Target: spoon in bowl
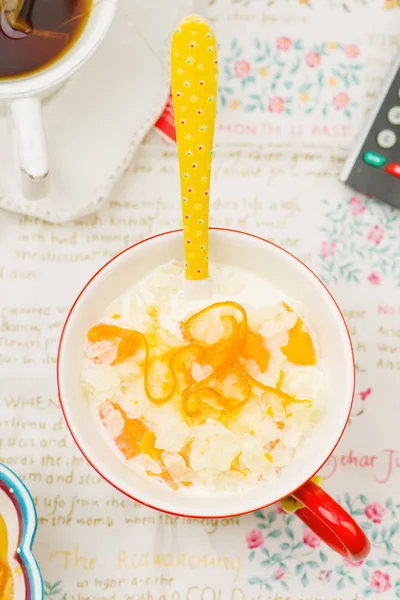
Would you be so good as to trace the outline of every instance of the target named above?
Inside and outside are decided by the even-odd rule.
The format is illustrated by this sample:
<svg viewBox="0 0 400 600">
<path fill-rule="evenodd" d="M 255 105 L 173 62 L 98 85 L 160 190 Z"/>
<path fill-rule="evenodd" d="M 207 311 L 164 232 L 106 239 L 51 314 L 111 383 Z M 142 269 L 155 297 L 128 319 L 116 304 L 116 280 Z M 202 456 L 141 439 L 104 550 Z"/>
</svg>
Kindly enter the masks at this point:
<svg viewBox="0 0 400 600">
<path fill-rule="evenodd" d="M 203 299 L 211 296 L 211 286 L 209 276 L 208 238 L 210 182 L 213 142 L 216 111 L 218 78 L 217 59 L 217 46 L 214 34 L 207 22 L 199 15 L 192 15 L 182 20 L 174 31 L 171 47 L 171 84 L 179 162 L 182 214 L 186 265 L 185 275 L 187 294 L 194 299 Z"/>
</svg>

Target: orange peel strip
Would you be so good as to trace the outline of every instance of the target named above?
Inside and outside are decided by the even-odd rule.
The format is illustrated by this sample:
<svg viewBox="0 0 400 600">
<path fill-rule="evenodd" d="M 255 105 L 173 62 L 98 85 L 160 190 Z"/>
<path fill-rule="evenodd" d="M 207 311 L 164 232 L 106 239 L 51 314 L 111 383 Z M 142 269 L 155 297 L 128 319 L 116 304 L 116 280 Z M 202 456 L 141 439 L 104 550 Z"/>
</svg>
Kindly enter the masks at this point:
<svg viewBox="0 0 400 600">
<path fill-rule="evenodd" d="M 186 415 L 194 419 L 211 417 L 219 414 L 224 410 L 223 397 L 212 388 L 203 387 L 192 391 L 183 392 L 182 397 L 182 408 Z"/>
<path fill-rule="evenodd" d="M 223 404 L 228 410 L 235 409 L 245 404 L 250 397 L 252 388 L 248 380 L 247 374 L 244 373 L 234 368 L 224 368 L 222 374 L 217 372 L 215 388 L 221 396 Z M 230 391 L 226 392 L 226 387 L 230 387 Z M 233 392 L 236 392 L 234 396 Z"/>
<path fill-rule="evenodd" d="M 271 355 L 269 351 L 265 346 L 264 342 L 264 338 L 260 333 L 249 330 L 245 339 L 244 346 L 241 354 L 243 358 L 254 360 L 263 374 L 266 371 L 268 367 Z"/>
<path fill-rule="evenodd" d="M 231 314 L 222 313 L 219 317 L 235 317 L 235 313 L 240 315 L 241 319 L 239 323 L 237 323 L 238 327 L 238 333 L 240 338 L 244 338 L 248 327 L 247 315 L 245 310 L 240 304 L 229 301 L 223 302 L 215 303 L 203 309 L 182 323 L 181 328 L 184 339 L 191 342 L 201 342 L 205 343 L 205 340 L 200 338 L 195 334 L 194 329 L 195 325 L 201 320 L 203 316 L 213 311 L 221 309 L 231 309 Z"/>
<path fill-rule="evenodd" d="M 174 373 L 170 366 L 170 357 L 167 352 L 164 356 L 149 359 L 150 352 L 148 344 L 144 335 L 136 330 L 124 329 L 114 325 L 100 324 L 91 328 L 87 335 L 88 341 L 92 343 L 103 341 L 118 341 L 118 354 L 112 365 L 122 363 L 127 359 L 133 357 L 140 348 L 143 348 L 145 354 L 143 363 L 144 375 L 144 385 L 147 396 L 153 402 L 157 404 L 162 404 L 168 401 L 173 396 L 176 386 L 176 378 Z M 158 395 L 153 392 L 155 386 L 151 380 L 152 371 L 156 365 L 161 363 L 169 375 L 163 381 L 164 395 Z"/>
<path fill-rule="evenodd" d="M 198 362 L 201 364 L 205 364 L 202 359 L 205 351 L 201 345 L 193 343 L 180 348 L 174 352 L 170 360 L 170 365 L 171 371 L 175 372 L 175 376 L 176 378 L 184 389 L 196 383 L 193 378 L 191 370 L 194 363 Z"/>
</svg>

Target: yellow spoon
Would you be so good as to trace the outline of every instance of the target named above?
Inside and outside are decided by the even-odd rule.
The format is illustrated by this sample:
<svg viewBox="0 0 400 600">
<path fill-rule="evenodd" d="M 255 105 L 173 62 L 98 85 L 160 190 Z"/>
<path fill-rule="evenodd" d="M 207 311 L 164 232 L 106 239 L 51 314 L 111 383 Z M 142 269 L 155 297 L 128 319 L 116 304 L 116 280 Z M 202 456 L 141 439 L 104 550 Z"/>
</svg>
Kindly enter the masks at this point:
<svg viewBox="0 0 400 600">
<path fill-rule="evenodd" d="M 216 110 L 218 77 L 216 40 L 213 32 L 207 22 L 200 16 L 194 15 L 181 20 L 172 37 L 171 54 L 171 81 L 179 163 L 182 211 L 186 264 L 186 280 L 190 281 L 189 290 L 195 297 L 206 296 L 209 290 L 208 228 L 209 224 L 209 197 L 213 141 Z"/>
</svg>

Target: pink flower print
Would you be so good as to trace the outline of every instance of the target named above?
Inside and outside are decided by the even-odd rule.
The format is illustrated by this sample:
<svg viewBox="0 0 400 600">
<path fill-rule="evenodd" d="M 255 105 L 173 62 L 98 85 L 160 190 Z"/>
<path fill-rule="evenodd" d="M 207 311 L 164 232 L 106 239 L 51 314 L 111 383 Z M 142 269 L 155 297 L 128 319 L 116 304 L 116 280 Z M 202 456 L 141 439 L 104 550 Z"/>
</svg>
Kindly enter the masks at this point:
<svg viewBox="0 0 400 600">
<path fill-rule="evenodd" d="M 354 44 L 350 44 L 344 47 L 344 53 L 350 58 L 355 58 L 359 56 L 360 52 L 358 46 Z"/>
<path fill-rule="evenodd" d="M 349 204 L 351 212 L 352 215 L 355 216 L 363 213 L 366 209 L 365 205 L 362 199 L 355 196 L 352 196 L 349 200 Z"/>
<path fill-rule="evenodd" d="M 323 241 L 321 245 L 321 254 L 324 259 L 335 256 L 336 248 L 336 243 L 332 241 Z"/>
<path fill-rule="evenodd" d="M 277 515 L 278 514 L 284 514 L 285 512 L 280 503 L 279 502 L 276 506 Z"/>
<path fill-rule="evenodd" d="M 368 277 L 369 282 L 373 285 L 379 285 L 381 282 L 381 278 L 379 274 L 375 272 L 371 272 L 369 276 Z"/>
<path fill-rule="evenodd" d="M 353 561 L 347 559 L 343 559 L 344 564 L 349 567 L 354 568 L 358 567 L 363 565 L 364 561 L 365 560 Z"/>
<path fill-rule="evenodd" d="M 379 570 L 374 570 L 371 576 L 370 585 L 375 592 L 376 593 L 382 593 L 387 591 L 391 588 L 390 575 Z"/>
<path fill-rule="evenodd" d="M 242 78 L 246 77 L 249 73 L 251 69 L 251 65 L 250 64 L 247 60 L 242 59 L 235 61 L 234 70 L 237 77 Z"/>
<path fill-rule="evenodd" d="M 337 111 L 345 108 L 348 104 L 350 100 L 350 99 L 349 95 L 345 92 L 340 92 L 334 96 L 333 99 L 333 103 Z"/>
<path fill-rule="evenodd" d="M 246 541 L 249 549 L 253 549 L 261 547 L 264 543 L 264 537 L 261 531 L 260 531 L 256 529 L 252 529 L 246 537 Z"/>
<path fill-rule="evenodd" d="M 330 574 L 330 571 L 326 570 L 321 570 L 319 575 L 318 578 L 320 581 L 324 581 L 327 580 Z"/>
<path fill-rule="evenodd" d="M 284 577 L 286 573 L 286 569 L 282 568 L 284 567 L 280 567 L 275 570 L 274 575 L 275 580 L 279 580 L 283 578 Z"/>
<path fill-rule="evenodd" d="M 385 233 L 385 231 L 380 225 L 376 224 L 372 226 L 368 233 L 367 238 L 369 241 L 373 242 L 377 245 L 379 245 L 383 238 Z"/>
<path fill-rule="evenodd" d="M 284 109 L 284 102 L 283 98 L 276 96 L 270 98 L 268 106 L 268 110 L 273 113 L 281 113 Z"/>
<path fill-rule="evenodd" d="M 369 387 L 364 391 L 359 392 L 360 397 L 362 401 L 365 401 L 367 397 L 371 394 L 372 391 L 370 387 Z"/>
<path fill-rule="evenodd" d="M 304 544 L 305 544 L 312 548 L 316 548 L 320 546 L 321 542 L 320 538 L 313 532 L 309 529 L 305 529 L 304 533 L 303 534 L 303 540 Z"/>
<path fill-rule="evenodd" d="M 369 519 L 376 524 L 380 524 L 383 520 L 386 513 L 386 510 L 384 506 L 378 502 L 372 502 L 367 505 L 364 511 L 365 516 Z"/>
<path fill-rule="evenodd" d="M 308 66 L 312 68 L 314 68 L 320 65 L 322 58 L 320 54 L 318 52 L 314 51 L 308 51 L 305 57 L 305 61 Z"/>
<path fill-rule="evenodd" d="M 286 51 L 290 49 L 292 44 L 292 40 L 288 37 L 285 37 L 281 36 L 283 37 L 278 37 L 276 41 L 276 48 L 282 51 Z"/>
</svg>

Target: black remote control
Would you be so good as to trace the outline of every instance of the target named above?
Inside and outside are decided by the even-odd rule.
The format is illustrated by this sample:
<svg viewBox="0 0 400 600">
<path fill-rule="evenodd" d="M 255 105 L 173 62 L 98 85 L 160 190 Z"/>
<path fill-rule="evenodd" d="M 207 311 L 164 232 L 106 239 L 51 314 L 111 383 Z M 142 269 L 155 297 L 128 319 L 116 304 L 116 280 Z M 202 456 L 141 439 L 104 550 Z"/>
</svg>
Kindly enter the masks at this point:
<svg viewBox="0 0 400 600">
<path fill-rule="evenodd" d="M 364 194 L 378 199 L 396 207 L 400 209 L 400 53 L 391 68 L 384 82 L 376 103 L 354 147 L 345 164 L 339 179 L 348 186 Z"/>
</svg>

